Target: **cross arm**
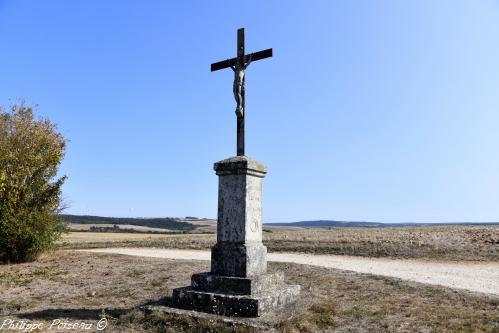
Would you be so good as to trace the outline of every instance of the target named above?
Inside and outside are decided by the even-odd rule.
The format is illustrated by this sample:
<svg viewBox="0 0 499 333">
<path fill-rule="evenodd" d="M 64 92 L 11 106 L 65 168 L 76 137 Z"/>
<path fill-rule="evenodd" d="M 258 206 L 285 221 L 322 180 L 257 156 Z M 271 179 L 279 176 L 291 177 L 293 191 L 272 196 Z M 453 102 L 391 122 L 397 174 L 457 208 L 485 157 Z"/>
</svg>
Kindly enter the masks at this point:
<svg viewBox="0 0 499 333">
<path fill-rule="evenodd" d="M 211 66 L 211 71 L 215 71 L 227 68 L 235 65 L 237 61 L 237 58 L 231 58 L 233 59 L 229 59 L 215 63 L 212 63 Z"/>
<path fill-rule="evenodd" d="M 273 53 L 273 49 L 267 49 L 265 50 L 264 50 L 249 54 L 244 56 L 244 63 L 246 64 L 249 60 L 254 61 L 264 59 L 270 57 L 272 57 Z M 238 59 L 237 57 L 235 58 L 229 59 L 211 64 L 211 71 L 215 71 L 227 68 L 236 65 Z"/>
</svg>

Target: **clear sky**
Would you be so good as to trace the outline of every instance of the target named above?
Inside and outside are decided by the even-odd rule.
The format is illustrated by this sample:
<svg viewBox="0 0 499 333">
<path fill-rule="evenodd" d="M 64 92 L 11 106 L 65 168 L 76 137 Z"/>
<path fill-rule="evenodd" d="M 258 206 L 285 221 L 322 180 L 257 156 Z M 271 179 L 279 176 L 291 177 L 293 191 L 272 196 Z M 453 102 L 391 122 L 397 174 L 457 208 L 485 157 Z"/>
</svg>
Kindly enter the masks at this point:
<svg viewBox="0 0 499 333">
<path fill-rule="evenodd" d="M 69 177 L 63 189 L 68 213 L 113 216 L 192 216 L 217 217 L 217 178 L 213 170 L 213 162 L 235 155 L 235 105 L 232 94 L 232 70 L 210 73 L 210 63 L 236 56 L 236 28 L 246 27 L 246 51 L 251 52 L 273 47 L 275 57 L 252 63 L 246 77 L 246 154 L 265 163 L 270 168 L 264 184 L 264 222 L 279 222 L 314 219 L 389 221 L 499 221 L 499 2 L 490 0 L 436 0 L 248 1 L 54 1 L 0 0 L 0 105 L 7 106 L 23 97 L 28 104 L 37 104 L 39 114 L 52 120 L 70 141 L 61 172 Z"/>
</svg>

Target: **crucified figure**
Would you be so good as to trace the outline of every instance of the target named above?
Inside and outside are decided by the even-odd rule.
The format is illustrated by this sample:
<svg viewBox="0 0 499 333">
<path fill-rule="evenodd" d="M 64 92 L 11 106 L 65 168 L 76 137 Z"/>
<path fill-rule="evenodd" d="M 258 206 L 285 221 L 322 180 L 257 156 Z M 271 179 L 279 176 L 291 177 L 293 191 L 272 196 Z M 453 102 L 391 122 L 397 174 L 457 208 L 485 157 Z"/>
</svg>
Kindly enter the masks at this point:
<svg viewBox="0 0 499 333">
<path fill-rule="evenodd" d="M 250 65 L 251 61 L 251 56 L 248 61 L 245 65 L 241 65 L 239 61 L 236 62 L 235 66 L 229 66 L 234 72 L 233 94 L 237 104 L 235 113 L 237 117 L 244 117 L 244 112 L 243 108 L 244 102 L 244 84 L 245 72 L 246 68 Z"/>
</svg>

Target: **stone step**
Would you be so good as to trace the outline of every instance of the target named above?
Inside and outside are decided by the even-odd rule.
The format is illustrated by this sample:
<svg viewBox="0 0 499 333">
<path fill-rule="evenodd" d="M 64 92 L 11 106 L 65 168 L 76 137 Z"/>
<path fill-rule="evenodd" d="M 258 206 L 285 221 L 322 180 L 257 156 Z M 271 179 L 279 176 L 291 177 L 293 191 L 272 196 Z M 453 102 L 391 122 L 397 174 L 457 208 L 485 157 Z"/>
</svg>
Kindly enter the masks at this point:
<svg viewBox="0 0 499 333">
<path fill-rule="evenodd" d="M 270 311 L 274 311 L 279 309 L 290 303 L 295 301 L 300 291 L 300 286 L 296 285 L 282 285 L 276 288 L 267 290 L 259 295 L 232 295 L 195 290 L 190 287 L 178 288 L 173 290 L 173 300 L 176 306 L 180 308 L 188 309 L 227 316 L 250 317 L 256 317 Z"/>
<path fill-rule="evenodd" d="M 209 272 L 192 275 L 191 282 L 192 289 L 195 290 L 215 293 L 219 293 L 235 295 L 256 295 L 268 290 L 272 290 L 284 285 L 284 276 L 282 272 L 280 272 L 269 274 L 263 274 L 247 278 L 216 275 Z"/>
</svg>

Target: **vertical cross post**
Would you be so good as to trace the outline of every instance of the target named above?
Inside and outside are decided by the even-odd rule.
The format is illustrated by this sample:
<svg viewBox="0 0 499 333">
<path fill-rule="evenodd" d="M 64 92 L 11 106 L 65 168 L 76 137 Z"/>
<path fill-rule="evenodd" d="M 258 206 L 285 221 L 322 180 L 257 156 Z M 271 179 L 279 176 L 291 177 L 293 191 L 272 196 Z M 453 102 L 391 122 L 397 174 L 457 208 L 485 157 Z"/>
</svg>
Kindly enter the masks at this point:
<svg viewBox="0 0 499 333">
<path fill-rule="evenodd" d="M 245 156 L 245 125 L 244 116 L 237 116 L 237 156 Z M 241 67 L 245 65 L 245 61 L 244 56 L 245 56 L 244 39 L 244 28 L 240 28 L 237 32 L 237 61 Z M 245 85 L 243 80 L 242 91 L 242 107 L 245 113 L 246 110 L 245 107 L 245 91 L 244 89 Z"/>
</svg>

